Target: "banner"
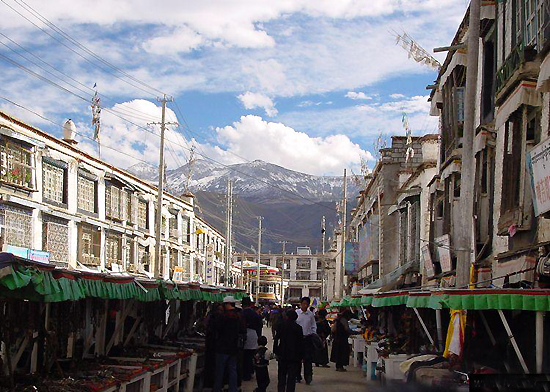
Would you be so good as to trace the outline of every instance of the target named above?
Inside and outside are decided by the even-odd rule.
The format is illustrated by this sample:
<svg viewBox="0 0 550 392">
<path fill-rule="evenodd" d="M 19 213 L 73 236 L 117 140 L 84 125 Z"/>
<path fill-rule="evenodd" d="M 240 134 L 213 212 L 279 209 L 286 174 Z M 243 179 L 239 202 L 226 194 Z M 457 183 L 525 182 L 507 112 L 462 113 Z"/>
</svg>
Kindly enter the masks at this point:
<svg viewBox="0 0 550 392">
<path fill-rule="evenodd" d="M 176 266 L 175 265 L 174 270 L 172 281 L 178 283 L 182 283 L 183 281 L 183 277 L 184 267 L 180 266 Z"/>
<path fill-rule="evenodd" d="M 345 255 L 345 269 L 346 275 L 356 275 L 358 271 L 359 267 L 359 243 L 355 242 L 346 242 Z"/>
<path fill-rule="evenodd" d="M 207 246 L 206 257 L 206 283 L 210 284 L 214 284 L 214 276 L 213 272 L 214 266 L 214 246 L 212 243 Z"/>
<path fill-rule="evenodd" d="M 550 211 L 550 138 L 547 138 L 546 140 L 540 143 L 527 153 L 526 163 L 531 177 L 531 186 L 533 198 L 533 204 L 535 215 L 536 217 L 546 212 Z"/>
</svg>

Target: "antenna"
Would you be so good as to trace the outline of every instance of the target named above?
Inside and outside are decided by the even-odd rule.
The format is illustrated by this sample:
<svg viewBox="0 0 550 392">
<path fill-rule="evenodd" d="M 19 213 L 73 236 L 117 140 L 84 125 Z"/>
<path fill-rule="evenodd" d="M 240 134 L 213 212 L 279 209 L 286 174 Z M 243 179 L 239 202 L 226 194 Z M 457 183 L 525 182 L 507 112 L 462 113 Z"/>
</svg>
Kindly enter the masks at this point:
<svg viewBox="0 0 550 392">
<path fill-rule="evenodd" d="M 416 62 L 427 66 L 439 71 L 442 65 L 422 47 L 409 35 L 404 31 L 402 35 L 395 32 L 391 32 L 396 36 L 396 45 L 399 45 L 405 49 L 409 54 L 409 58 L 413 58 Z"/>
</svg>

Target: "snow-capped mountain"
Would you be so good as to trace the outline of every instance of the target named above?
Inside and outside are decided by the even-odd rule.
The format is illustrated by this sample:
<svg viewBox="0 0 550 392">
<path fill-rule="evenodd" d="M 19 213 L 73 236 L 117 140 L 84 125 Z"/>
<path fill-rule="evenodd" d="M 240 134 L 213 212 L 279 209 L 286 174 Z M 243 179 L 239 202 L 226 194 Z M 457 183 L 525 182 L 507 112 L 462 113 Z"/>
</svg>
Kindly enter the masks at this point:
<svg viewBox="0 0 550 392">
<path fill-rule="evenodd" d="M 331 176 L 315 176 L 290 170 L 277 165 L 258 160 L 251 162 L 224 166 L 205 160 L 198 160 L 191 166 L 191 176 L 189 177 L 190 167 L 186 165 L 176 169 L 167 171 L 167 187 L 171 193 L 180 194 L 185 191 L 188 181 L 191 192 L 204 191 L 218 193 L 225 193 L 228 177 L 233 183 L 233 193 L 243 198 L 257 202 L 283 203 L 292 202 L 300 204 L 321 201 L 340 200 L 342 193 L 342 178 Z M 128 171 L 145 180 L 154 180 L 158 177 L 153 167 L 141 164 L 129 167 Z M 350 194 L 354 194 L 357 189 L 350 189 Z M 347 183 L 349 187 L 354 188 L 354 184 Z"/>
</svg>

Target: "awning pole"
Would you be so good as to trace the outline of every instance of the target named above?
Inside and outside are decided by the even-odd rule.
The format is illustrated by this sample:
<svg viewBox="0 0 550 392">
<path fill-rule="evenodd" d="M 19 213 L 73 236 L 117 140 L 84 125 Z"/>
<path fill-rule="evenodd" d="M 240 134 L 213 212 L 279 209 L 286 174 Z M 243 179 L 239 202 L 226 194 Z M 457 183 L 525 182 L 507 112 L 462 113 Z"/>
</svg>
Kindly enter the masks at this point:
<svg viewBox="0 0 550 392">
<path fill-rule="evenodd" d="M 439 351 L 443 352 L 443 335 L 442 328 L 441 313 L 441 309 L 436 309 L 436 321 L 437 337 L 438 341 Z"/>
<path fill-rule="evenodd" d="M 434 341 L 429 332 L 417 308 L 413 308 L 413 309 L 417 316 L 423 328 L 425 333 L 433 346 L 435 347 L 435 345 Z"/>
<path fill-rule="evenodd" d="M 480 316 L 491 341 L 492 345 L 495 346 L 496 344 L 496 340 L 489 326 L 483 311 L 479 311 Z M 509 364 L 505 361 L 503 361 L 505 367 L 508 372 L 511 370 Z"/>
<path fill-rule="evenodd" d="M 521 364 L 525 374 L 529 374 L 529 370 L 528 369 L 525 361 L 518 346 L 514 336 L 513 335 L 509 325 L 504 314 L 502 310 L 498 309 L 498 312 L 501 319 L 505 328 L 509 338 L 515 350 Z"/>
<path fill-rule="evenodd" d="M 537 311 L 536 314 L 536 374 L 542 374 L 543 351 L 544 331 L 544 317 L 545 313 L 541 311 Z"/>
</svg>

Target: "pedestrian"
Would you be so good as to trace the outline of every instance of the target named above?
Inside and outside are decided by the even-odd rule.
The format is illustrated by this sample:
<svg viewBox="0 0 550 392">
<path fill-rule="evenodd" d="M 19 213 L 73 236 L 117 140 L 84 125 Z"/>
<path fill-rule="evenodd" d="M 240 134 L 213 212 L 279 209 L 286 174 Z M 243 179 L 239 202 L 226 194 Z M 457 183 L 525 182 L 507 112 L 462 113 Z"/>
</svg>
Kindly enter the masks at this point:
<svg viewBox="0 0 550 392">
<path fill-rule="evenodd" d="M 280 324 L 283 320 L 283 311 L 279 306 L 275 306 L 271 312 L 270 317 L 271 326 L 272 332 L 272 336 L 274 339 L 276 330 L 278 328 Z"/>
<path fill-rule="evenodd" d="M 275 357 L 273 353 L 266 348 L 267 342 L 267 338 L 264 336 L 260 336 L 258 339 L 258 348 L 254 356 L 254 364 L 256 376 L 257 383 L 257 387 L 255 392 L 266 392 L 267 387 L 270 383 L 269 373 L 268 371 L 269 361 Z"/>
<path fill-rule="evenodd" d="M 296 379 L 300 369 L 300 365 L 304 355 L 304 338 L 301 326 L 296 323 L 298 316 L 295 310 L 289 310 L 285 312 L 283 321 L 276 330 L 274 342 L 274 353 L 276 354 L 278 362 L 278 392 L 295 392 Z"/>
<path fill-rule="evenodd" d="M 260 315 L 252 307 L 252 303 L 250 297 L 245 297 L 242 301 L 242 305 L 243 309 L 242 314 L 246 324 L 246 336 L 247 336 L 244 348 L 243 359 L 243 381 L 250 381 L 254 372 L 253 359 L 256 351 L 258 347 L 257 342 L 259 337 L 262 336 L 262 320 Z"/>
<path fill-rule="evenodd" d="M 343 372 L 347 370 L 343 367 L 349 365 L 350 349 L 348 341 L 349 337 L 354 334 L 358 334 L 361 332 L 353 332 L 349 327 L 348 321 L 354 317 L 350 310 L 345 310 L 336 319 L 331 329 L 334 338 L 332 346 L 331 361 L 336 363 L 336 371 Z"/>
<path fill-rule="evenodd" d="M 216 336 L 216 343 L 215 350 L 216 354 L 215 363 L 216 366 L 213 392 L 221 392 L 226 371 L 228 376 L 228 392 L 237 392 L 238 385 L 237 374 L 237 361 L 239 350 L 242 349 L 243 341 L 246 337 L 246 328 L 242 318 L 235 310 L 235 298 L 231 296 L 226 296 L 223 301 L 224 312 L 215 319 L 214 332 Z"/>
<path fill-rule="evenodd" d="M 326 368 L 331 367 L 327 364 L 329 363 L 328 349 L 327 338 L 330 336 L 331 330 L 329 323 L 326 319 L 328 312 L 324 309 L 322 309 L 317 312 L 318 317 L 317 326 L 317 333 L 323 343 L 323 345 L 321 349 L 316 350 L 315 357 L 315 363 L 317 367 L 321 366 Z"/>
<path fill-rule="evenodd" d="M 296 312 L 298 315 L 297 323 L 302 327 L 304 338 L 304 344 L 305 348 L 303 362 L 303 368 L 304 378 L 307 385 L 311 384 L 313 376 L 313 369 L 312 364 L 315 351 L 313 340 L 313 335 L 316 334 L 317 328 L 314 314 L 308 309 L 311 302 L 309 297 L 303 297 L 300 302 L 300 308 Z M 297 377 L 297 382 L 301 382 L 302 378 L 301 373 L 301 367 Z"/>
<path fill-rule="evenodd" d="M 205 324 L 205 366 L 204 370 L 206 374 L 212 374 L 215 372 L 216 362 L 216 332 L 215 330 L 217 318 L 221 316 L 223 312 L 223 306 L 219 303 L 214 303 L 204 322 Z M 212 388 L 214 383 L 214 378 L 205 378 L 203 388 Z"/>
</svg>

